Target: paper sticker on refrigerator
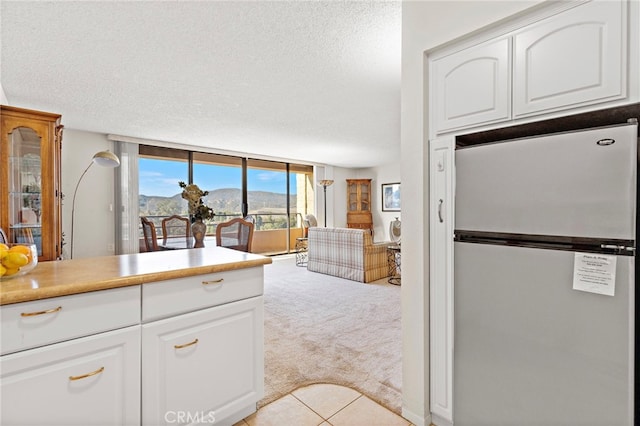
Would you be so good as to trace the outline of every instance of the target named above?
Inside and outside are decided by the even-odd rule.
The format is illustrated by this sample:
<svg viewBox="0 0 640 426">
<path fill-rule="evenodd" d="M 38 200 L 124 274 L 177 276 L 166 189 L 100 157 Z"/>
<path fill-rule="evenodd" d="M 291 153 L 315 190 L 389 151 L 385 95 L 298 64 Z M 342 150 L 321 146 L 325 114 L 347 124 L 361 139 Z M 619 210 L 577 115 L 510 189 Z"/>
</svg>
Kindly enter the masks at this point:
<svg viewBox="0 0 640 426">
<path fill-rule="evenodd" d="M 601 254 L 579 253 L 575 253 L 574 262 L 573 289 L 611 296 L 614 296 L 615 288 L 616 256 L 605 255 Z"/>
</svg>

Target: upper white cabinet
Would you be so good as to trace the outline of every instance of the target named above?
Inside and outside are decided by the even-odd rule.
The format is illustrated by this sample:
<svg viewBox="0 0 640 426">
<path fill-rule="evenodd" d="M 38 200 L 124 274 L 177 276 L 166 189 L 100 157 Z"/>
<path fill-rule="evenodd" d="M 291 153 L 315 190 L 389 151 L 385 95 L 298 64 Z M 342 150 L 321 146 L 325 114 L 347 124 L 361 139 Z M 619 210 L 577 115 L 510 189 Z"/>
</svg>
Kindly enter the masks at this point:
<svg viewBox="0 0 640 426">
<path fill-rule="evenodd" d="M 457 52 L 433 61 L 432 83 L 435 99 L 436 127 L 440 130 L 451 130 L 477 124 L 489 123 L 510 118 L 510 54 L 511 46 L 510 37 L 492 41 Z"/>
<path fill-rule="evenodd" d="M 629 75 L 637 80 L 640 44 L 637 28 L 640 14 L 637 2 L 621 0 L 593 0 L 585 2 L 547 2 L 532 11 L 429 52 L 429 86 L 431 137 L 473 127 L 487 126 L 500 122 L 524 120 L 545 115 L 550 117 L 567 110 L 586 112 L 607 105 L 612 106 L 639 101 L 640 89 L 636 80 L 629 80 Z"/>
<path fill-rule="evenodd" d="M 527 27 L 514 35 L 514 70 L 513 81 L 514 103 L 514 117 L 560 109 L 564 109 L 626 97 L 626 50 L 627 28 L 626 9 L 621 1 L 592 1 L 543 20 Z"/>
</svg>

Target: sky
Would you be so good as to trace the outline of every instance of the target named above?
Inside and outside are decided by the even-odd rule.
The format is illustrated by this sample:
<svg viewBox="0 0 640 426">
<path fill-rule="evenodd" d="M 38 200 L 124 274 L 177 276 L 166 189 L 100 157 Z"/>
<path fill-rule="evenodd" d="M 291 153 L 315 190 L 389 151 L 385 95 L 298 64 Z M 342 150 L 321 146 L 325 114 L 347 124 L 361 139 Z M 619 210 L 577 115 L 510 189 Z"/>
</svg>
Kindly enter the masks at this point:
<svg viewBox="0 0 640 426">
<path fill-rule="evenodd" d="M 187 163 L 183 162 L 139 158 L 139 194 L 149 196 L 164 196 L 169 197 L 177 194 L 182 191 L 178 184 L 179 180 L 187 183 L 188 179 Z M 241 171 L 238 167 L 217 166 L 194 164 L 194 182 L 203 190 L 210 191 L 222 188 L 241 188 Z M 286 194 L 286 173 L 266 170 L 248 169 L 248 191 L 265 191 Z M 295 174 L 291 174 L 290 179 L 291 183 L 290 188 L 292 195 L 296 192 Z"/>
</svg>

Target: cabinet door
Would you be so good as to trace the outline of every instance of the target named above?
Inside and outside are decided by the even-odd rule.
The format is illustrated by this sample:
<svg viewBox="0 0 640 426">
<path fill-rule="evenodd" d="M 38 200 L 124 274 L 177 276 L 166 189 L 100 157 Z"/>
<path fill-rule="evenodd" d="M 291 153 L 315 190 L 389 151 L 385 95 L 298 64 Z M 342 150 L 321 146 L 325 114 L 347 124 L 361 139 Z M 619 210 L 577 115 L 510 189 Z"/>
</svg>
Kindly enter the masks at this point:
<svg viewBox="0 0 640 426">
<path fill-rule="evenodd" d="M 451 423 L 453 413 L 453 302 L 453 259 L 454 177 L 454 150 L 455 142 L 453 136 L 430 141 L 430 259 L 430 370 L 432 374 L 430 387 L 431 409 L 434 419 L 447 421 L 441 423 Z"/>
<path fill-rule="evenodd" d="M 573 8 L 529 26 L 514 35 L 514 117 L 565 109 L 626 97 L 626 44 L 627 32 L 626 5 L 619 1 L 600 1 L 596 0 Z"/>
<path fill-rule="evenodd" d="M 432 76 L 431 86 L 433 95 L 436 127 L 438 133 L 449 130 L 510 119 L 510 38 L 504 38 L 485 43 L 433 60 L 430 72 Z"/>
<path fill-rule="evenodd" d="M 233 417 L 242 412 L 242 417 L 255 411 L 257 401 L 264 397 L 263 298 L 260 296 L 143 325 L 143 362 L 142 399 L 143 424 L 156 426 L 177 423 L 209 423 L 226 424 L 228 420 L 236 421 L 242 419 Z"/>
<path fill-rule="evenodd" d="M 137 425 L 140 421 L 139 397 L 140 393 L 140 326 L 133 326 L 128 328 L 7 355 L 0 358 L 1 373 L 0 390 L 1 409 L 0 423 L 4 425 L 83 425 Z"/>
</svg>

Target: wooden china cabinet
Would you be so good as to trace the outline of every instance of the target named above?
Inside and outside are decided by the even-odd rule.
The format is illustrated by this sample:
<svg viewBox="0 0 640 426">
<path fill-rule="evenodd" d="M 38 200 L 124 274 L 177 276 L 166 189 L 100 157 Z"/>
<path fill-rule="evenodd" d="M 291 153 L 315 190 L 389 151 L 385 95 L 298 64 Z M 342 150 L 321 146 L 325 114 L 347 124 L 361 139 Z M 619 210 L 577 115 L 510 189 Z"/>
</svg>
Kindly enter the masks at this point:
<svg viewBox="0 0 640 426">
<path fill-rule="evenodd" d="M 0 127 L 1 131 L 0 152 L 0 226 L 7 235 L 9 242 L 16 243 L 32 243 L 37 245 L 39 262 L 60 259 L 62 255 L 61 206 L 61 144 L 62 134 L 61 115 L 1 105 L 0 110 Z"/>
<path fill-rule="evenodd" d="M 371 210 L 371 179 L 347 179 L 347 228 L 368 229 L 373 233 L 373 226 Z"/>
</svg>

